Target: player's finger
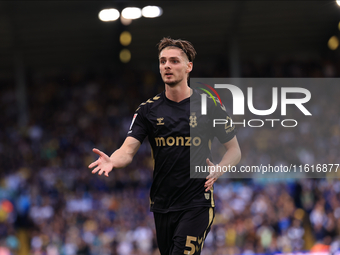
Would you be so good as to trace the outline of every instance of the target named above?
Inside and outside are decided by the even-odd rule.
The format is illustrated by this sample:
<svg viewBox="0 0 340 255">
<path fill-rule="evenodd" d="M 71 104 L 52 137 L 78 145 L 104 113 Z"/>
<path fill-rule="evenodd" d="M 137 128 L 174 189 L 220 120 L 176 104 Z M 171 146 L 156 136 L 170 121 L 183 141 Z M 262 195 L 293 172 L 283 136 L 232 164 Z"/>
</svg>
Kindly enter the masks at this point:
<svg viewBox="0 0 340 255">
<path fill-rule="evenodd" d="M 205 182 L 207 185 L 211 183 L 212 179 L 209 179 Z"/>
<path fill-rule="evenodd" d="M 98 165 L 92 172 L 93 174 L 99 171 L 100 169 L 100 167 Z"/>
<path fill-rule="evenodd" d="M 104 171 L 102 168 L 98 173 L 98 175 L 102 175 L 102 174 Z"/>
<path fill-rule="evenodd" d="M 101 151 L 95 148 L 93 148 L 93 152 L 99 155 L 99 156 L 103 156 L 106 154 Z"/>
<path fill-rule="evenodd" d="M 88 168 L 92 168 L 98 165 L 98 161 L 97 163 L 98 160 L 97 160 L 93 162 L 88 166 Z"/>
<path fill-rule="evenodd" d="M 214 181 L 212 180 L 214 179 L 210 179 L 204 184 L 207 186 L 212 185 Z"/>
<path fill-rule="evenodd" d="M 208 182 L 207 180 L 205 184 L 208 185 L 213 185 L 214 183 L 217 179 L 216 178 L 212 178 L 208 180 Z"/>
</svg>

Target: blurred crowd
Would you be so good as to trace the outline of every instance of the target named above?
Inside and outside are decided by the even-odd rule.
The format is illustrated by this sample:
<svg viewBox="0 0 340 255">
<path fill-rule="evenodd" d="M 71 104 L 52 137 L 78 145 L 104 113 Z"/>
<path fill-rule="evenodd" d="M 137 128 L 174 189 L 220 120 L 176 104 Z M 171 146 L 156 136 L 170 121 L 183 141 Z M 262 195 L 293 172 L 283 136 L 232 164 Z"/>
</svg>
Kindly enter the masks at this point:
<svg viewBox="0 0 340 255">
<path fill-rule="evenodd" d="M 156 243 L 153 216 L 149 209 L 149 191 L 152 181 L 152 163 L 148 142 L 144 142 L 131 165 L 124 169 L 115 169 L 108 177 L 93 175 L 87 166 L 97 158 L 91 149 L 95 147 L 110 154 L 121 145 L 124 140 L 134 112 L 139 104 L 164 89 L 158 72 L 126 69 L 111 71 L 79 70 L 50 73 L 34 73 L 27 76 L 27 125 L 19 125 L 15 84 L 13 80 L 2 80 L 0 88 L 0 109 L 2 114 L 0 125 L 0 255 L 24 254 L 39 255 L 129 255 L 159 254 Z M 262 254 L 301 251 L 337 252 L 340 248 L 340 178 L 309 179 L 305 178 L 257 179 L 220 179 L 215 185 L 216 213 L 215 221 L 204 245 L 202 255 L 243 254 Z M 314 118 L 307 119 L 301 114 L 292 115 L 299 123 L 297 127 L 288 129 L 265 127 L 260 129 L 238 126 L 238 138 L 242 152 L 241 165 L 271 164 L 275 165 L 340 163 L 339 145 L 340 141 L 340 86 L 310 87 L 312 98 L 309 105 Z M 340 77 L 340 64 L 335 61 L 287 61 L 263 64 L 246 62 L 242 64 L 242 77 Z M 194 72 L 192 77 L 228 77 L 228 67 L 224 65 L 210 74 Z"/>
</svg>

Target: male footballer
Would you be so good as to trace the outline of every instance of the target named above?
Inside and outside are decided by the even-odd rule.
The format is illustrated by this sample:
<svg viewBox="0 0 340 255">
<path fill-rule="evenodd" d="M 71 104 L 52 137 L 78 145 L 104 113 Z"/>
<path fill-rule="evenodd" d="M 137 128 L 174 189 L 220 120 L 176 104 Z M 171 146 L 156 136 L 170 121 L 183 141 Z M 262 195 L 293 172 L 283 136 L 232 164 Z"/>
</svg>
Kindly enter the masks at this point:
<svg viewBox="0 0 340 255">
<path fill-rule="evenodd" d="M 188 77 L 193 68 L 193 62 L 196 52 L 191 42 L 179 39 L 163 38 L 158 45 L 158 52 L 160 73 L 165 85 L 166 90 L 141 104 L 136 111 L 126 138 L 122 146 L 109 156 L 97 149 L 92 149 L 100 158 L 88 166 L 95 169 L 91 173 L 108 174 L 115 168 L 122 168 L 129 165 L 144 139 L 148 136 L 154 159 L 153 183 L 150 192 L 150 209 L 154 214 L 155 223 L 158 246 L 162 255 L 201 254 L 205 238 L 210 230 L 214 217 L 213 184 L 224 172 L 211 171 L 206 174 L 206 178 L 190 178 L 190 171 L 192 162 L 198 165 L 215 166 L 211 161 L 210 148 L 211 141 L 216 136 L 226 149 L 219 166 L 235 166 L 240 160 L 241 154 L 233 126 L 221 125 L 211 130 L 212 118 L 229 118 L 224 107 L 215 105 L 209 97 L 207 101 L 208 114 L 202 116 L 200 109 L 201 97 L 199 92 L 188 87 Z"/>
</svg>

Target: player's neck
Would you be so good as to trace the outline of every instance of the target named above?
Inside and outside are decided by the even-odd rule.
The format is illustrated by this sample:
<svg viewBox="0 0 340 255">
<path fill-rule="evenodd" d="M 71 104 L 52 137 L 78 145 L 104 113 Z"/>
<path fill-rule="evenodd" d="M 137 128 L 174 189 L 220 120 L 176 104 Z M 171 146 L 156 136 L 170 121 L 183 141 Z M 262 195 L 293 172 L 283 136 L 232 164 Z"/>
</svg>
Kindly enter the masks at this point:
<svg viewBox="0 0 340 255">
<path fill-rule="evenodd" d="M 191 93 L 191 90 L 187 83 L 185 84 L 179 84 L 173 87 L 168 85 L 165 85 L 165 93 L 166 97 L 170 100 L 178 103 L 187 98 L 190 97 Z"/>
</svg>

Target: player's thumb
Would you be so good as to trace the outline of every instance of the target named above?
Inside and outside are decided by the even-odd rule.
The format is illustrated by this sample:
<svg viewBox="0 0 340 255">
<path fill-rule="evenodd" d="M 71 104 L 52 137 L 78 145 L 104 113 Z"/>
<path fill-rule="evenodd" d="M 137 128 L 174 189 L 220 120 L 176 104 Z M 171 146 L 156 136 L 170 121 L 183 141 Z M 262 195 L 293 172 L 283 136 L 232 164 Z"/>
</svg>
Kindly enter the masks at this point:
<svg viewBox="0 0 340 255">
<path fill-rule="evenodd" d="M 214 166 L 214 165 L 209 159 L 208 157 L 206 160 L 207 165 L 210 166 Z"/>
</svg>

